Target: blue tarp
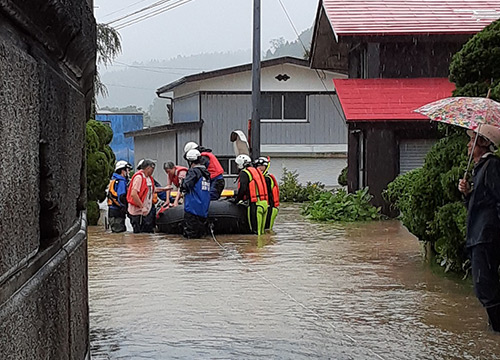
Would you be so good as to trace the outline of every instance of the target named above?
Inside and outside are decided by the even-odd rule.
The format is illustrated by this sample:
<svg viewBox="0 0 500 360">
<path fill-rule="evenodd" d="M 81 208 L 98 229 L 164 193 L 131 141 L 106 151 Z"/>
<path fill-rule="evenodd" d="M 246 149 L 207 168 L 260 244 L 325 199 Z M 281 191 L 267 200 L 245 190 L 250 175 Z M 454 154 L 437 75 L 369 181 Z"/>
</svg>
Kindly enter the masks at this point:
<svg viewBox="0 0 500 360">
<path fill-rule="evenodd" d="M 132 131 L 141 130 L 143 127 L 143 114 L 139 113 L 133 114 L 113 113 L 107 114 L 98 114 L 96 116 L 96 120 L 106 123 L 113 129 L 113 139 L 110 146 L 116 156 L 116 160 L 125 160 L 131 164 L 134 164 L 134 143 L 133 138 L 125 138 L 124 133 Z"/>
</svg>

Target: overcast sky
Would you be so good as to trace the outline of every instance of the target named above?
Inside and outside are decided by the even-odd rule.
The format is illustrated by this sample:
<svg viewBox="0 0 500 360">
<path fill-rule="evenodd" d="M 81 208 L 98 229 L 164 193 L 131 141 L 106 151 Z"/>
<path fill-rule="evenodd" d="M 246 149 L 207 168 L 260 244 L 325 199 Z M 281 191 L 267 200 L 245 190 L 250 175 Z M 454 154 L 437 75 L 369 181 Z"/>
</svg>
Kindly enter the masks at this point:
<svg viewBox="0 0 500 360">
<path fill-rule="evenodd" d="M 152 59 L 167 59 L 180 55 L 189 55 L 207 52 L 222 52 L 251 49 L 252 43 L 252 22 L 253 0 L 109 0 L 94 0 L 96 20 L 100 23 L 107 23 L 160 1 L 159 5 L 151 10 L 160 11 L 167 6 L 179 5 L 177 7 L 119 30 L 122 38 L 123 53 L 116 59 L 121 62 L 146 61 Z M 261 40 L 263 50 L 267 50 L 271 39 L 282 37 L 293 42 L 297 37 L 280 3 L 283 4 L 299 34 L 304 30 L 312 26 L 314 21 L 318 0 L 261 0 L 262 21 Z M 132 20 L 136 17 L 131 17 L 110 25 L 117 27 L 126 21 Z M 147 14 L 147 11 L 136 15 Z M 190 1 L 184 3 L 178 1 Z"/>
</svg>

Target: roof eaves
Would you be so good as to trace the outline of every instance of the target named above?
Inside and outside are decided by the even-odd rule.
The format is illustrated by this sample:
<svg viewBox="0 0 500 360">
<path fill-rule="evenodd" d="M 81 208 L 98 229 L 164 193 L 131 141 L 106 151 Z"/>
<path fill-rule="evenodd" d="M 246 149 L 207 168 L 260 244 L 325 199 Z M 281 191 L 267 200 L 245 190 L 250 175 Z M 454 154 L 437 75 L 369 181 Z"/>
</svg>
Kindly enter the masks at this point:
<svg viewBox="0 0 500 360">
<path fill-rule="evenodd" d="M 191 129 L 198 129 L 203 125 L 203 120 L 199 121 L 182 123 L 177 123 L 158 126 L 148 128 L 124 133 L 125 138 L 134 137 L 139 137 L 144 136 L 155 135 L 164 133 L 173 132 Z"/>
<path fill-rule="evenodd" d="M 250 63 L 211 71 L 190 75 L 182 78 L 164 86 L 158 89 L 156 92 L 158 96 L 163 93 L 168 92 L 185 83 L 204 80 L 220 76 L 223 76 L 241 72 L 252 70 L 252 64 Z M 261 68 L 288 63 L 309 68 L 309 61 L 307 60 L 288 56 L 261 61 Z"/>
</svg>

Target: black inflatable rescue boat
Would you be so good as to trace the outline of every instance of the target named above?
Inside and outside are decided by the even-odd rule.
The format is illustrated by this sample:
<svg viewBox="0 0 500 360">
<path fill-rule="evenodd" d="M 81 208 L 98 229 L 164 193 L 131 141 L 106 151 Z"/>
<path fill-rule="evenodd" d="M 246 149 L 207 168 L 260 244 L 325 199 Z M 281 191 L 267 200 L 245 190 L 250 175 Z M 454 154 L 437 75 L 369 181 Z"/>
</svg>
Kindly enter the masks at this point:
<svg viewBox="0 0 500 360">
<path fill-rule="evenodd" d="M 232 203 L 225 200 L 219 200 L 210 202 L 208 217 L 208 223 L 213 224 L 214 234 L 247 234 L 251 233 L 248 223 L 247 216 L 247 209 L 245 206 Z M 184 208 L 182 204 L 178 206 L 161 211 L 158 215 L 156 220 L 156 224 L 160 232 L 171 234 L 182 234 L 182 225 L 184 214 Z"/>
</svg>

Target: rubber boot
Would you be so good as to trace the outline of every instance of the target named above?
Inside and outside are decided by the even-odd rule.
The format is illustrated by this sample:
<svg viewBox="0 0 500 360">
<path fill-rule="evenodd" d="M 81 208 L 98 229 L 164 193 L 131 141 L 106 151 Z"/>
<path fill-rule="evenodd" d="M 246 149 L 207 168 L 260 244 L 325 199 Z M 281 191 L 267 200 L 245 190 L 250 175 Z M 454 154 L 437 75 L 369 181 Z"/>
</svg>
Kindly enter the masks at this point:
<svg viewBox="0 0 500 360">
<path fill-rule="evenodd" d="M 499 305 L 487 308 L 486 309 L 489 319 L 489 323 L 493 331 L 498 332 L 500 332 L 500 305 Z"/>
</svg>

